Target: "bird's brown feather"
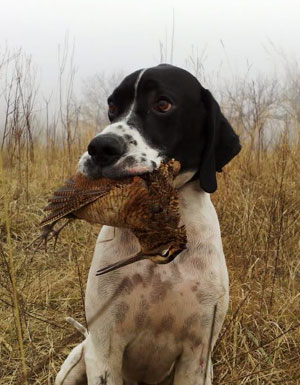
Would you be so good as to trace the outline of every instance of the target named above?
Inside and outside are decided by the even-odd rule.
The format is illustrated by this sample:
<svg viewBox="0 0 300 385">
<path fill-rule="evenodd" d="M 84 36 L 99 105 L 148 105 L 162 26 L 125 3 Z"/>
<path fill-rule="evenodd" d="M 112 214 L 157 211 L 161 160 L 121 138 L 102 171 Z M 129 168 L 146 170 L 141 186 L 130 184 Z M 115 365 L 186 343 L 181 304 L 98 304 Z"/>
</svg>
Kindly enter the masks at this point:
<svg viewBox="0 0 300 385">
<path fill-rule="evenodd" d="M 167 249 L 178 250 L 184 248 L 186 243 L 186 235 L 184 226 L 179 226 L 180 216 L 177 190 L 173 187 L 173 181 L 180 168 L 179 162 L 173 160 L 162 164 L 159 169 L 142 176 L 136 176 L 118 180 L 103 178 L 95 180 L 90 180 L 81 174 L 77 174 L 72 178 L 49 199 L 50 204 L 44 209 L 51 212 L 42 222 L 43 227 L 71 214 L 77 218 L 85 220 L 89 222 L 130 229 L 137 237 L 141 246 L 141 252 L 146 255 L 160 254 Z"/>
</svg>

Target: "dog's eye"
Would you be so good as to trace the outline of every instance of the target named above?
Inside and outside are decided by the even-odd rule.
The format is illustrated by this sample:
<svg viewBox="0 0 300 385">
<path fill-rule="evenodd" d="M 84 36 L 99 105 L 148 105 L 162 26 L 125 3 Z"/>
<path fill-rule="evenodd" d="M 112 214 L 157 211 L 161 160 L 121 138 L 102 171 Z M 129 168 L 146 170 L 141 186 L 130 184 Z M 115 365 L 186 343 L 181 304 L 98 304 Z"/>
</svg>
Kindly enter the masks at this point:
<svg viewBox="0 0 300 385">
<path fill-rule="evenodd" d="M 172 107 L 172 105 L 168 100 L 164 99 L 160 99 L 156 104 L 155 102 L 154 109 L 157 111 L 163 113 L 170 111 Z"/>
<path fill-rule="evenodd" d="M 111 117 L 112 116 L 117 112 L 117 108 L 115 104 L 113 102 L 109 102 L 108 105 L 108 113 Z"/>
</svg>

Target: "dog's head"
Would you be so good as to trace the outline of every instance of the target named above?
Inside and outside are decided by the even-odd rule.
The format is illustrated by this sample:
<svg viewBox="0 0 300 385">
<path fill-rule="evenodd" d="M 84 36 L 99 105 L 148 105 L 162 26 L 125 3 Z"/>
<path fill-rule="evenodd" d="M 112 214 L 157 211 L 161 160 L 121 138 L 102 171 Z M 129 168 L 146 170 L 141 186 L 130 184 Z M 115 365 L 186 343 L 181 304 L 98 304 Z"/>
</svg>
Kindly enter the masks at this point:
<svg viewBox="0 0 300 385">
<path fill-rule="evenodd" d="M 216 171 L 220 171 L 241 149 L 238 137 L 222 113 L 218 104 L 209 91 L 202 87 L 196 78 L 186 71 L 177 67 L 169 65 L 160 65 L 155 67 L 143 70 L 138 70 L 125 78 L 108 99 L 108 113 L 111 124 L 106 127 L 102 132 L 94 137 L 88 146 L 87 152 L 83 155 L 79 163 L 80 171 L 90 178 L 98 178 L 102 176 L 113 178 L 117 178 L 149 172 L 158 167 L 161 161 L 173 158 L 181 162 L 181 174 L 186 176 L 183 181 L 198 177 L 203 190 L 210 193 L 217 189 Z"/>
</svg>

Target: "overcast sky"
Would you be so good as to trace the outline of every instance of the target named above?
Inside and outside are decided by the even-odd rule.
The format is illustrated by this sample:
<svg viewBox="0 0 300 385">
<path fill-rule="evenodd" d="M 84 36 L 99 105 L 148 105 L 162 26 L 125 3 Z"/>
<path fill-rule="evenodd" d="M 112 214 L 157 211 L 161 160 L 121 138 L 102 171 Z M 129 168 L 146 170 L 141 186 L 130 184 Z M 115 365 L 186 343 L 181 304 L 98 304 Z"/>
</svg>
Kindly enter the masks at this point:
<svg viewBox="0 0 300 385">
<path fill-rule="evenodd" d="M 78 68 L 78 80 L 80 81 L 95 73 L 104 71 L 108 73 L 116 71 L 130 72 L 138 68 L 156 65 L 159 61 L 159 41 L 166 43 L 166 34 L 170 48 L 173 8 L 175 15 L 174 65 L 185 66 L 187 56 L 192 53 L 192 47 L 201 54 L 205 50 L 204 68 L 208 71 L 222 70 L 223 74 L 242 73 L 249 64 L 257 71 L 271 72 L 277 64 L 270 41 L 287 56 L 300 59 L 299 41 L 300 33 L 300 0 L 163 0 L 8 0 L 0 0 L 0 50 L 7 46 L 12 49 L 22 47 L 25 52 L 32 55 L 33 61 L 37 67 L 42 88 L 50 88 L 57 78 L 58 66 L 58 45 L 63 43 L 67 32 L 70 42 L 75 41 L 75 63 Z"/>
</svg>

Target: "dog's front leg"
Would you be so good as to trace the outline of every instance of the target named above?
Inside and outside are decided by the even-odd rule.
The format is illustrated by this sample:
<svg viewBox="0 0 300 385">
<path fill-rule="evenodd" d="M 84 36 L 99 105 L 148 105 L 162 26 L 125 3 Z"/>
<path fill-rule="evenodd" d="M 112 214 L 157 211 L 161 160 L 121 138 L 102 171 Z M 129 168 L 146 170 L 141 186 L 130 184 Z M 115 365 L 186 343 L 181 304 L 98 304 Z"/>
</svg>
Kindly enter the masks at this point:
<svg viewBox="0 0 300 385">
<path fill-rule="evenodd" d="M 95 341 L 90 337 L 87 342 L 85 358 L 86 370 L 88 385 L 123 385 L 122 370 L 122 366 L 123 350 L 118 348 L 115 344 L 112 347 L 111 341 L 105 340 L 100 343 L 96 339 Z"/>
<path fill-rule="evenodd" d="M 211 360 L 210 356 L 205 359 L 201 357 L 200 360 L 196 359 L 194 353 L 187 356 L 183 355 L 176 364 L 175 369 L 174 381 L 173 385 L 212 385 L 212 369 Z M 206 360 L 208 361 L 206 364 Z"/>
<path fill-rule="evenodd" d="M 73 349 L 64 362 L 59 372 L 56 377 L 55 385 L 87 385 L 86 369 L 85 364 L 85 345 L 86 341 L 84 341 L 78 345 Z"/>
</svg>

